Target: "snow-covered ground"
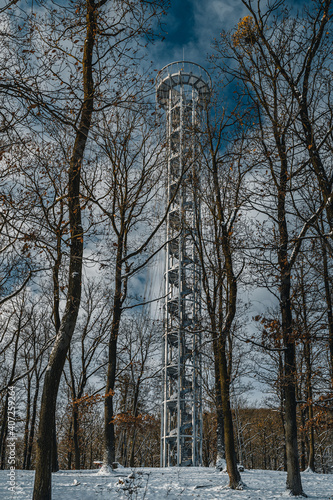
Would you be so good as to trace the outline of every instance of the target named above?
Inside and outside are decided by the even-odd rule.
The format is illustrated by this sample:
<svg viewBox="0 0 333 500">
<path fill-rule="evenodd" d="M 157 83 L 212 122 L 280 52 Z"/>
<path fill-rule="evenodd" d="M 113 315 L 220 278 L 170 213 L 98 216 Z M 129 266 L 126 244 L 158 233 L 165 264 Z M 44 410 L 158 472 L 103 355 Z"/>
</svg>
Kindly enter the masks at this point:
<svg viewBox="0 0 333 500">
<path fill-rule="evenodd" d="M 241 475 L 245 486 L 243 491 L 233 491 L 226 488 L 228 477 L 226 473 L 221 473 L 212 468 L 151 468 L 129 469 L 121 468 L 109 473 L 93 470 L 71 471 L 63 471 L 53 474 L 52 495 L 53 500 L 123 500 L 127 499 L 140 500 L 183 500 L 196 499 L 209 500 L 213 499 L 248 500 L 269 500 L 285 498 L 288 496 L 285 490 L 286 473 L 282 472 L 257 470 L 245 470 Z M 15 494 L 8 489 L 10 485 L 8 471 L 0 471 L 0 500 L 20 499 L 31 500 L 34 475 L 34 471 L 16 471 L 16 483 Z M 333 475 L 326 475 L 310 473 L 302 473 L 302 480 L 303 488 L 308 498 L 320 500 L 333 500 Z"/>
</svg>

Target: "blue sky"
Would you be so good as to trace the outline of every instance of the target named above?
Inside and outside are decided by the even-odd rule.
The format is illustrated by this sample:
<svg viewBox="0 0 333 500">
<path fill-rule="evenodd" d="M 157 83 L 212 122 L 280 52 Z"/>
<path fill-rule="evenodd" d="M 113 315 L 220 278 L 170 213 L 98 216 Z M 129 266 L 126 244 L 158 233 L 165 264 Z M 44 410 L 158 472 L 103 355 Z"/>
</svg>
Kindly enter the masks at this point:
<svg viewBox="0 0 333 500">
<path fill-rule="evenodd" d="M 165 40 L 154 43 L 150 48 L 150 57 L 153 62 L 154 69 L 159 70 L 168 63 L 183 59 L 183 49 L 184 51 L 184 59 L 200 64 L 209 70 L 209 65 L 207 61 L 207 55 L 211 53 L 211 44 L 214 38 L 218 37 L 221 31 L 235 28 L 240 19 L 249 13 L 240 0 L 171 0 L 171 7 L 163 20 Z M 304 5 L 312 5 L 308 0 L 292 0 L 288 2 L 294 13 Z M 261 5 L 263 9 L 269 0 L 261 0 Z"/>
<path fill-rule="evenodd" d="M 230 29 L 234 27 L 240 19 L 246 14 L 246 10 L 240 0 L 171 0 L 171 7 L 167 15 L 163 20 L 163 25 L 165 32 L 165 39 L 154 44 L 150 49 L 150 55 L 155 69 L 160 69 L 167 64 L 171 62 L 183 59 L 183 49 L 184 51 L 184 58 L 202 65 L 208 70 L 207 55 L 211 53 L 211 44 L 214 37 L 218 37 L 220 32 L 224 29 Z"/>
</svg>

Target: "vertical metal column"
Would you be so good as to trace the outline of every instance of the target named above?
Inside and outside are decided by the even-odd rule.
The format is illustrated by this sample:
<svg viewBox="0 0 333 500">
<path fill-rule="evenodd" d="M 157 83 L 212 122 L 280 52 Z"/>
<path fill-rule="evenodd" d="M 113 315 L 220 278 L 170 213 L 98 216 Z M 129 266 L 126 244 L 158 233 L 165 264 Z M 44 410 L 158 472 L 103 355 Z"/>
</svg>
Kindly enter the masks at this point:
<svg viewBox="0 0 333 500">
<path fill-rule="evenodd" d="M 200 117 L 202 106 L 210 94 L 211 82 L 208 73 L 200 66 L 193 63 L 181 61 L 169 64 L 158 73 L 157 80 L 157 101 L 166 111 L 168 150 L 168 167 L 167 200 L 171 205 L 166 224 L 166 240 L 165 305 L 165 324 L 163 340 L 163 396 L 161 430 L 161 466 L 197 466 L 202 464 L 202 409 L 201 372 L 201 337 L 199 324 L 200 312 L 201 272 L 196 250 L 197 229 L 200 223 L 200 207 L 197 193 L 200 177 L 200 160 L 196 139 L 200 123 Z"/>
</svg>

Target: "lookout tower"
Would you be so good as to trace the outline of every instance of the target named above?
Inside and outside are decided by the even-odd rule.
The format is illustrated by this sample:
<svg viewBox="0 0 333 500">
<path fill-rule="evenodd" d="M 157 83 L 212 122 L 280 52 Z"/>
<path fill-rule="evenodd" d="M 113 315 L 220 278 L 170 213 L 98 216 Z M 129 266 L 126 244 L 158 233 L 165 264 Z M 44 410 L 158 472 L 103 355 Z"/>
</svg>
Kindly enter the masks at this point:
<svg viewBox="0 0 333 500">
<path fill-rule="evenodd" d="M 163 341 L 163 393 L 161 439 L 161 466 L 197 466 L 202 464 L 202 401 L 201 378 L 201 335 L 199 321 L 200 317 L 201 273 L 197 252 L 197 237 L 200 224 L 200 203 L 197 194 L 200 181 L 200 153 L 198 145 L 202 109 L 211 92 L 211 80 L 209 74 L 200 66 L 191 62 L 179 61 L 167 65 L 158 73 L 156 81 L 157 102 L 164 108 L 166 115 L 166 131 L 168 148 L 167 159 L 167 202 L 171 204 L 166 223 L 165 311 Z"/>
</svg>

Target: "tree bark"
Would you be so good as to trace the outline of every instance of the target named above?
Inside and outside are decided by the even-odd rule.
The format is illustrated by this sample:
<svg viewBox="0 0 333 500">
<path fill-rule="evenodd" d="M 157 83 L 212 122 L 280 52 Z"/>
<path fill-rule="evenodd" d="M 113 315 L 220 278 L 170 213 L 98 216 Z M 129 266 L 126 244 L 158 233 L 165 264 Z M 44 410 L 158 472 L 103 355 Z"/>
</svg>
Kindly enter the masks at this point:
<svg viewBox="0 0 333 500">
<path fill-rule="evenodd" d="M 122 311 L 122 304 L 123 300 L 122 293 L 122 267 L 123 245 L 123 239 L 119 236 L 118 243 L 116 261 L 116 268 L 115 285 L 113 309 L 113 317 L 110 335 L 108 355 L 108 367 L 104 407 L 105 411 L 104 416 L 104 456 L 103 460 L 105 465 L 112 467 L 113 462 L 115 462 L 115 440 L 114 417 L 113 400 L 116 372 L 117 350 L 117 342 Z"/>
<path fill-rule="evenodd" d="M 220 381 L 221 385 L 222 405 L 224 420 L 224 430 L 225 450 L 225 454 L 227 466 L 227 470 L 229 477 L 229 487 L 232 489 L 240 489 L 242 486 L 240 474 L 237 467 L 237 458 L 236 456 L 232 412 L 230 404 L 230 383 L 227 364 L 227 359 L 225 349 L 225 341 L 220 341 L 219 357 Z"/>
<path fill-rule="evenodd" d="M 217 419 L 217 434 L 216 438 L 217 446 L 217 452 L 216 461 L 221 459 L 225 459 L 225 451 L 224 428 L 224 421 L 222 403 L 221 386 L 219 368 L 219 358 L 218 341 L 214 336 L 213 339 L 214 367 L 215 375 L 215 399 Z"/>
<path fill-rule="evenodd" d="M 286 486 L 293 496 L 304 495 L 301 482 L 300 470 L 298 452 L 297 434 L 296 395 L 296 365 L 295 342 L 293 338 L 292 325 L 292 316 L 290 295 L 291 285 L 291 268 L 288 258 L 288 234 L 285 203 L 286 199 L 288 175 L 288 169 L 284 141 L 284 137 L 279 134 L 276 125 L 274 129 L 275 141 L 279 152 L 280 164 L 280 173 L 277 197 L 277 202 L 279 236 L 278 259 L 280 274 L 280 299 L 281 321 L 282 333 L 284 345 L 284 375 L 283 379 L 285 399 L 285 425 L 287 468 L 287 479 Z"/>
<path fill-rule="evenodd" d="M 52 445 L 57 395 L 61 377 L 70 343 L 74 331 L 79 310 L 81 294 L 82 265 L 83 249 L 83 233 L 81 221 L 80 190 L 80 175 L 85 148 L 91 124 L 93 109 L 93 66 L 92 62 L 96 33 L 96 8 L 92 0 L 86 0 L 86 37 L 82 64 L 84 97 L 79 125 L 76 135 L 68 175 L 68 206 L 71 241 L 67 299 L 65 309 L 60 326 L 45 374 L 41 404 L 39 428 L 37 442 L 36 471 L 33 496 L 33 500 L 51 500 Z"/>
<path fill-rule="evenodd" d="M 37 408 L 39 389 L 39 380 L 36 374 L 36 385 L 34 397 L 33 401 L 32 412 L 30 427 L 30 431 L 29 435 L 28 446 L 26 464 L 26 469 L 30 471 L 31 465 L 31 461 L 32 451 L 34 439 L 35 429 L 35 425 L 37 412 Z"/>
<path fill-rule="evenodd" d="M 78 405 L 74 403 L 73 404 L 73 414 L 72 412 L 73 420 L 73 431 L 74 453 L 74 459 L 75 469 L 78 470 L 80 469 L 81 459 L 80 455 L 79 434 L 79 418 Z"/>
<path fill-rule="evenodd" d="M 216 385 L 216 401 L 217 423 L 217 460 L 221 459 L 225 459 L 225 451 L 224 428 L 224 418 L 222 405 L 221 388 L 219 381 Z"/>
<path fill-rule="evenodd" d="M 333 316 L 332 295 L 329 276 L 326 243 L 322 241 L 322 247 L 323 269 L 323 276 L 325 291 L 325 296 L 327 309 L 328 331 L 329 336 L 328 340 L 329 352 L 330 367 L 331 387 L 333 391 Z"/>
<path fill-rule="evenodd" d="M 8 429 L 8 406 L 9 394 L 7 390 L 7 392 L 3 407 L 2 414 L 3 420 L 2 418 L 0 433 L 0 468 L 1 470 L 5 469 L 6 446 L 7 433 Z"/>
<path fill-rule="evenodd" d="M 7 389 L 4 405 L 3 415 L 3 419 L 1 424 L 0 437 L 0 468 L 3 469 L 5 468 L 6 446 L 6 442 L 8 430 L 8 415 L 9 397 L 9 393 Z M 15 345 L 13 358 L 11 372 L 8 384 L 10 387 L 14 378 L 16 369 L 18 349 L 19 342 L 21 330 L 22 310 L 21 308 L 19 319 L 16 335 Z"/>
<path fill-rule="evenodd" d="M 31 379 L 30 375 L 28 375 L 27 384 L 28 382 L 27 393 L 26 416 L 25 421 L 24 440 L 23 455 L 23 461 L 22 468 L 25 469 L 27 468 L 27 455 L 28 451 L 29 431 L 30 418 L 31 408 Z"/>
<path fill-rule="evenodd" d="M 74 466 L 76 470 L 80 470 L 81 458 L 80 448 L 79 431 L 79 404 L 77 400 L 80 400 L 83 390 L 84 385 L 79 389 L 79 393 L 77 395 L 75 384 L 75 379 L 71 357 L 71 353 L 69 349 L 68 361 L 69 365 L 71 383 L 72 407 L 72 424 L 71 428 L 73 429 L 74 458 Z"/>
<path fill-rule="evenodd" d="M 285 345 L 284 370 L 285 398 L 285 423 L 286 445 L 287 467 L 287 480 L 286 485 L 288 490 L 294 495 L 305 495 L 302 488 L 298 455 L 297 432 L 296 402 L 294 377 L 296 366 L 295 359 L 295 346 L 293 342 L 287 341 Z"/>
<path fill-rule="evenodd" d="M 217 205 L 218 217 L 222 232 L 220 239 L 224 258 L 224 267 L 219 263 L 221 269 L 220 280 L 223 273 L 222 269 L 226 270 L 228 295 L 226 300 L 227 304 L 227 310 L 225 316 L 225 320 L 222 311 L 222 288 L 220 292 L 219 307 L 219 367 L 221 390 L 222 406 L 224 423 L 225 457 L 226 455 L 227 470 L 229 477 L 229 487 L 232 489 L 241 489 L 243 487 L 240 474 L 238 470 L 234 434 L 232 413 L 230 403 L 230 382 L 231 366 L 228 366 L 228 362 L 226 352 L 226 340 L 231 333 L 232 324 L 236 314 L 237 290 L 237 284 L 233 269 L 232 254 L 230 238 L 230 228 L 228 228 L 224 220 L 222 204 L 220 194 L 217 169 L 213 168 L 213 174 L 214 188 Z M 232 354 L 230 352 L 228 358 L 231 358 Z"/>
<path fill-rule="evenodd" d="M 67 459 L 67 469 L 70 470 L 72 469 L 72 445 L 71 438 L 73 422 L 73 420 L 72 418 L 69 425 L 68 436 L 68 440 Z"/>
<path fill-rule="evenodd" d="M 314 433 L 313 420 L 312 385 L 312 371 L 311 348 L 311 337 L 308 324 L 307 305 L 307 300 L 304 285 L 304 278 L 303 265 L 301 268 L 301 284 L 300 282 L 302 301 L 303 317 L 304 339 L 304 356 L 306 371 L 306 386 L 305 393 L 307 404 L 306 411 L 308 431 L 307 432 L 306 440 L 308 455 L 308 461 L 307 465 L 310 470 L 315 471 L 314 452 Z"/>
</svg>

